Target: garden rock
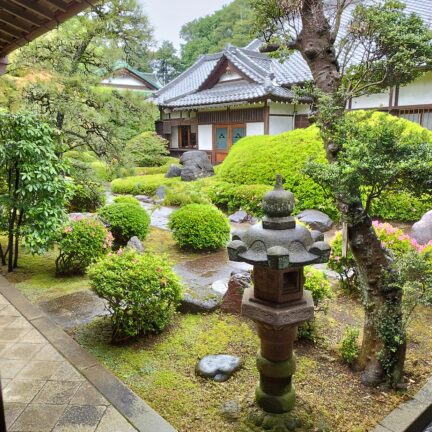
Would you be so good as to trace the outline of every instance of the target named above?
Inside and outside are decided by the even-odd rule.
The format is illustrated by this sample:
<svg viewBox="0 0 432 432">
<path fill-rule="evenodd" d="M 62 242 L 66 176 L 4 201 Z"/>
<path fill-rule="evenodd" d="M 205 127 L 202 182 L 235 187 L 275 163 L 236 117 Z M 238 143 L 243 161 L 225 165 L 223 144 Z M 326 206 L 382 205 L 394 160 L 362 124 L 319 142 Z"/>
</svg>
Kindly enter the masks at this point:
<svg viewBox="0 0 432 432">
<path fill-rule="evenodd" d="M 237 314 L 241 314 L 241 307 L 244 290 L 250 286 L 252 282 L 251 276 L 250 272 L 246 271 L 232 271 L 230 279 L 228 285 L 228 289 L 223 298 L 221 306 L 221 310 L 225 312 Z"/>
<path fill-rule="evenodd" d="M 154 199 L 152 197 L 145 195 L 135 195 L 135 197 L 138 201 L 151 204 L 154 204 Z"/>
<path fill-rule="evenodd" d="M 233 421 L 239 419 L 241 412 L 241 407 L 239 403 L 235 400 L 229 400 L 222 406 L 221 411 L 222 415 L 229 420 Z"/>
<path fill-rule="evenodd" d="M 194 150 L 183 153 L 180 162 L 184 167 L 181 171 L 181 177 L 183 181 L 193 181 L 201 178 L 213 176 L 215 173 L 212 165 L 209 160 L 206 151 Z"/>
<path fill-rule="evenodd" d="M 134 250 L 141 254 L 145 252 L 145 249 L 141 241 L 138 237 L 134 236 L 128 241 L 126 248 Z"/>
<path fill-rule="evenodd" d="M 235 223 L 244 223 L 248 222 L 252 225 L 256 223 L 256 220 L 251 215 L 246 212 L 242 210 L 240 210 L 229 216 L 229 218 L 230 222 Z"/>
<path fill-rule="evenodd" d="M 171 164 L 166 174 L 165 173 L 165 178 L 171 178 L 180 177 L 181 175 L 182 169 L 180 166 L 173 164 Z"/>
<path fill-rule="evenodd" d="M 308 225 L 311 229 L 320 231 L 321 232 L 325 232 L 330 230 L 333 224 L 333 222 L 328 215 L 318 210 L 305 210 L 297 215 L 298 220 Z"/>
<path fill-rule="evenodd" d="M 220 305 L 222 298 L 221 296 L 211 296 L 204 298 L 195 297 L 189 293 L 185 293 L 178 309 L 182 313 L 209 313 L 215 311 Z"/>
<path fill-rule="evenodd" d="M 227 380 L 241 367 L 242 363 L 240 358 L 235 356 L 221 354 L 219 355 L 210 355 L 206 356 L 199 361 L 196 367 L 196 373 L 204 377 L 212 379 L 218 382 L 223 382 Z"/>
<path fill-rule="evenodd" d="M 422 216 L 420 220 L 413 225 L 412 230 L 411 236 L 420 244 L 426 244 L 430 241 L 432 241 L 432 210 Z"/>
<path fill-rule="evenodd" d="M 161 200 L 163 200 L 165 198 L 166 194 L 166 190 L 164 186 L 159 186 L 161 187 L 158 187 L 155 193 L 156 196 Z"/>
</svg>

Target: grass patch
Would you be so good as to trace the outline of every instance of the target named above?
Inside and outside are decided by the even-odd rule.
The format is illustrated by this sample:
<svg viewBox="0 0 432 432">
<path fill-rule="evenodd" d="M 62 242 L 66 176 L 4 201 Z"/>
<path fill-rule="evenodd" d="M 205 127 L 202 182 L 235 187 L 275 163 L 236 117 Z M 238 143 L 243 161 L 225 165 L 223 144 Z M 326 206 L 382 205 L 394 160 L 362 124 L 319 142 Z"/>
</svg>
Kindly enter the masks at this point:
<svg viewBox="0 0 432 432">
<path fill-rule="evenodd" d="M 24 248 L 20 248 L 20 252 L 19 267 L 12 273 L 7 273 L 7 267 L 0 265 L 0 273 L 3 275 L 12 283 L 33 303 L 37 303 L 54 299 L 66 295 L 90 288 L 88 279 L 84 276 L 60 277 L 55 277 L 55 261 L 57 254 L 56 250 L 51 251 L 46 254 L 40 256 L 28 254 Z"/>
<path fill-rule="evenodd" d="M 174 157 L 167 157 L 166 159 L 165 157 L 165 162 L 162 166 L 150 167 L 136 167 L 135 169 L 136 175 L 140 176 L 147 175 L 159 174 L 163 174 L 167 173 L 171 165 L 172 164 L 179 165 L 179 159 Z"/>
<path fill-rule="evenodd" d="M 112 181 L 111 188 L 113 193 L 122 194 L 129 194 L 136 195 L 141 194 L 151 196 L 155 195 L 157 189 L 161 186 L 169 186 L 181 180 L 178 178 L 170 179 L 166 179 L 163 174 L 153 174 L 155 175 L 136 176 L 121 178 Z"/>
</svg>

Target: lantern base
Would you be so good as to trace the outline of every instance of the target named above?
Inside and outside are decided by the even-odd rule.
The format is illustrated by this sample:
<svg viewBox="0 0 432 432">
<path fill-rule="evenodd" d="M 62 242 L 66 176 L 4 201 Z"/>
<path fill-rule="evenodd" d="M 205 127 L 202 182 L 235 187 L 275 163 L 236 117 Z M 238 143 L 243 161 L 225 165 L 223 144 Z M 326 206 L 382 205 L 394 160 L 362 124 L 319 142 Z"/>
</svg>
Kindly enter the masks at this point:
<svg viewBox="0 0 432 432">
<path fill-rule="evenodd" d="M 289 413 L 281 414 L 271 414 L 256 410 L 252 413 L 250 413 L 240 429 L 241 432 L 261 432 L 264 430 L 271 432 L 288 432 L 295 431 L 299 427 L 301 422 L 293 415 Z"/>
</svg>

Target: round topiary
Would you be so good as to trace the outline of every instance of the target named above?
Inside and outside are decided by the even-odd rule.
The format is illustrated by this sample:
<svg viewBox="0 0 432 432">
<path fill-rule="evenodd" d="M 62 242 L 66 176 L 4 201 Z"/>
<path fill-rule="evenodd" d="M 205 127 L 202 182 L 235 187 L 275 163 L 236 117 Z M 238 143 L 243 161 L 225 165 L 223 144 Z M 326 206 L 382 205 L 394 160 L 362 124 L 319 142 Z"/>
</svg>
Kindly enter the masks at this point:
<svg viewBox="0 0 432 432">
<path fill-rule="evenodd" d="M 121 249 L 116 253 L 112 253 L 100 260 L 90 268 L 89 273 L 92 289 L 100 297 L 106 300 L 110 311 L 113 327 L 112 340 L 118 341 L 149 332 L 160 331 L 164 329 L 170 321 L 181 298 L 181 285 L 178 278 L 173 271 L 170 264 L 163 256 L 159 257 L 149 253 L 141 255 L 134 251 Z"/>
<path fill-rule="evenodd" d="M 127 244 L 131 237 L 135 236 L 142 240 L 144 240 L 148 234 L 150 222 L 150 217 L 146 211 L 140 206 L 133 203 L 126 203 L 113 203 L 102 208 L 99 212 L 100 217 L 109 227 L 114 237 L 114 245 L 116 249 Z"/>
<path fill-rule="evenodd" d="M 222 212 L 212 205 L 204 204 L 191 204 L 183 207 L 178 210 L 171 215 L 169 223 L 169 227 L 173 233 L 173 237 L 180 247 L 196 250 L 216 250 L 226 245 L 230 237 L 230 226 L 226 217 Z"/>
<path fill-rule="evenodd" d="M 112 235 L 103 224 L 102 222 L 92 218 L 83 218 L 70 223 L 64 228 L 58 243 L 60 252 L 56 262 L 56 275 L 64 275 L 83 274 L 88 266 L 105 254 L 111 249 L 113 239 Z"/>
<path fill-rule="evenodd" d="M 141 206 L 139 200 L 132 196 L 128 195 L 124 195 L 122 196 L 118 196 L 114 198 L 114 203 L 127 203 L 139 206 Z"/>
</svg>

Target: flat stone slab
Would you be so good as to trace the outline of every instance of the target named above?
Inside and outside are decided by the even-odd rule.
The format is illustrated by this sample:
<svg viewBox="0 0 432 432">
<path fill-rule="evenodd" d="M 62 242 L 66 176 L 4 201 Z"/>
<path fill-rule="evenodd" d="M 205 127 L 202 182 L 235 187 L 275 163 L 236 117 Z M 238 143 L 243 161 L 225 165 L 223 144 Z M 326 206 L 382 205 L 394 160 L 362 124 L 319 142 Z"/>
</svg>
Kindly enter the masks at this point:
<svg viewBox="0 0 432 432">
<path fill-rule="evenodd" d="M 209 355 L 201 359 L 198 363 L 196 367 L 196 373 L 206 378 L 210 378 L 217 382 L 223 382 L 229 379 L 242 365 L 241 359 L 235 356 L 222 354 L 217 355 Z"/>
</svg>

